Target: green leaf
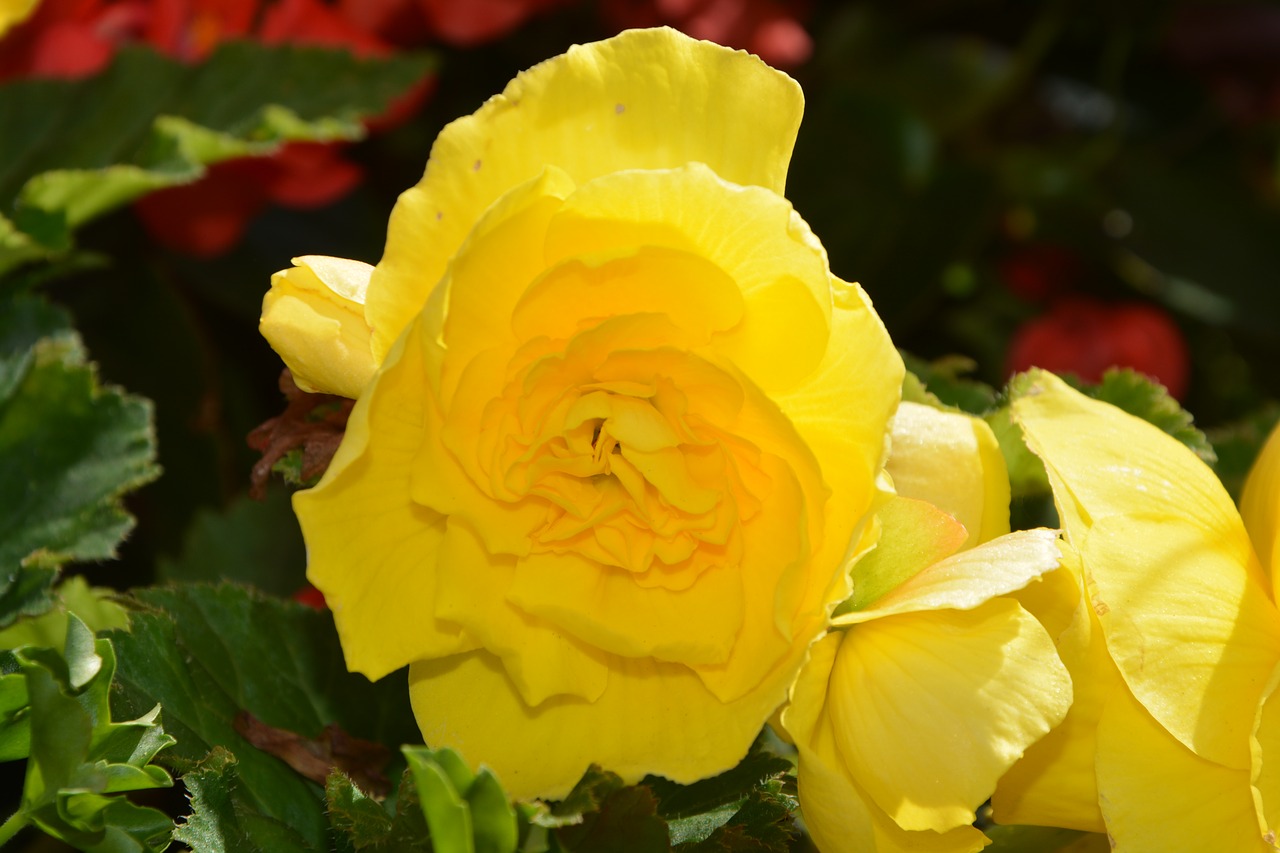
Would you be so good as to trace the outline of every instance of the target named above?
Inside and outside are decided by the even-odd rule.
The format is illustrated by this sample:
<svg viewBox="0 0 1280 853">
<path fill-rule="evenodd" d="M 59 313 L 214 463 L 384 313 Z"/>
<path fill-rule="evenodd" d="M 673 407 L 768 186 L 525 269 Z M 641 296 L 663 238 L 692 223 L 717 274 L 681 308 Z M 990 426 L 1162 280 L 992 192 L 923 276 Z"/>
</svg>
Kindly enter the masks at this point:
<svg viewBox="0 0 1280 853">
<path fill-rule="evenodd" d="M 984 383 L 965 377 L 977 367 L 973 361 L 956 355 L 929 363 L 907 353 L 902 353 L 908 372 L 904 382 L 904 399 L 944 408 L 963 411 L 976 415 L 983 415 L 994 407 L 998 396 L 995 390 Z"/>
<path fill-rule="evenodd" d="M 736 801 L 715 808 L 703 813 L 681 818 L 668 820 L 671 845 L 701 842 L 727 823 L 739 810 L 744 801 Z"/>
<path fill-rule="evenodd" d="M 432 847 L 412 770 L 406 768 L 394 797 L 394 813 L 389 813 L 387 808 L 359 789 L 346 774 L 339 772 L 332 773 L 326 785 L 326 798 L 330 822 L 354 850 L 375 853 L 398 853 L 402 851 L 430 851 Z"/>
<path fill-rule="evenodd" d="M 199 512 L 186 532 L 181 556 L 177 559 L 161 558 L 157 566 L 161 580 L 214 582 L 228 580 L 252 585 L 277 595 L 290 596 L 305 585 L 305 550 L 287 491 L 279 488 L 269 489 L 265 500 L 259 501 L 243 496 L 234 501 L 222 512 L 206 509 Z"/>
<path fill-rule="evenodd" d="M 242 709 L 269 725 L 314 738 L 329 724 L 336 724 L 350 734 L 394 747 L 421 738 L 409 707 L 403 676 L 389 677 L 373 685 L 360 675 L 347 672 L 330 614 L 230 585 L 190 585 L 139 590 L 133 596 L 144 609 L 132 616 L 130 633 L 114 635 L 120 660 L 118 702 L 122 708 L 140 708 L 163 702 L 167 725 L 179 741 L 169 760 L 182 770 L 201 760 L 217 745 L 234 754 L 237 785 L 231 795 L 237 817 L 250 830 L 249 818 L 264 819 L 263 826 L 283 825 L 296 834 L 306 849 L 328 850 L 329 832 L 320 785 L 303 778 L 282 761 L 250 745 L 238 732 L 234 719 Z"/>
<path fill-rule="evenodd" d="M 704 840 L 696 844 L 683 845 L 680 849 L 692 853 L 729 853 L 733 851 L 752 851 L 756 853 L 787 853 L 797 833 L 793 818 L 799 804 L 793 795 L 786 792 L 784 782 L 774 779 L 761 788 L 753 790 L 733 816 Z"/>
<path fill-rule="evenodd" d="M 484 766 L 474 775 L 457 752 L 447 748 L 434 750 L 424 747 L 403 747 L 414 779 L 434 849 L 443 853 L 512 853 L 518 841 L 518 825 L 516 813 L 496 777 Z"/>
<path fill-rule="evenodd" d="M 100 560 L 114 556 L 116 546 L 135 522 L 121 506 L 121 495 L 157 476 L 150 402 L 101 386 L 76 337 L 61 331 L 62 315 L 37 300 L 19 297 L 0 304 L 0 391 L 0 494 L 7 495 L 6 512 L 0 516 L 0 628 L 12 623 L 19 615 L 40 613 L 52 606 L 53 569 L 70 560 Z"/>
<path fill-rule="evenodd" d="M 393 821 L 391 815 L 375 800 L 353 783 L 350 777 L 340 771 L 333 771 L 326 784 L 326 800 L 329 819 L 333 826 L 348 837 L 355 850 L 362 850 L 382 844 L 392 833 Z"/>
<path fill-rule="evenodd" d="M 405 754 L 418 789 L 420 803 L 430 832 L 433 848 L 441 853 L 476 853 L 470 810 L 458 787 L 458 779 L 427 749 L 405 748 Z"/>
<path fill-rule="evenodd" d="M 719 775 L 687 785 L 680 785 L 659 777 L 649 777 L 643 782 L 650 788 L 657 800 L 657 813 L 666 818 L 696 815 L 713 810 L 728 803 L 741 802 L 747 794 L 764 782 L 793 769 L 792 761 L 768 750 L 768 741 L 763 734 L 753 745 L 745 758 L 733 768 Z"/>
<path fill-rule="evenodd" d="M 1234 499 L 1238 500 L 1246 478 L 1263 445 L 1280 419 L 1280 406 L 1273 403 L 1236 422 L 1218 427 L 1210 431 L 1208 436 L 1217 458 L 1214 469 Z"/>
<path fill-rule="evenodd" d="M 563 802 L 551 809 L 556 816 L 581 815 L 581 822 L 554 829 L 555 838 L 565 851 L 615 851 L 619 853 L 655 853 L 670 850 L 670 834 L 667 824 L 657 813 L 658 802 L 648 785 L 625 786 L 619 776 L 592 766 Z"/>
<path fill-rule="evenodd" d="M 21 808 L 23 817 L 47 833 L 89 853 L 130 850 L 159 851 L 168 846 L 172 824 L 167 816 L 153 809 L 136 806 L 113 794 L 171 786 L 170 774 L 152 763 L 158 753 L 175 743 L 159 724 L 159 705 L 132 721 L 113 723 L 108 699 L 116 663 L 111 642 L 105 639 L 95 640 L 87 627 L 74 616 L 69 617 L 64 657 L 49 650 L 26 650 L 19 656 L 30 702 L 30 750 Z"/>
<path fill-rule="evenodd" d="M 258 850 L 282 853 L 300 853 L 317 849 L 306 843 L 298 833 L 280 821 L 240 808 L 241 791 L 236 771 L 236 758 L 231 752 L 220 746 L 214 748 L 203 761 L 183 774 L 182 780 L 191 795 L 192 814 L 174 829 L 173 839 L 203 853 L 235 853 L 239 851 Z"/>
<path fill-rule="evenodd" d="M 68 578 L 56 590 L 57 606 L 40 616 L 21 620 L 0 632 L 0 649 L 17 649 L 26 646 L 40 646 L 54 649 L 61 653 L 68 628 L 68 614 L 74 614 L 94 633 L 110 630 L 128 628 L 128 616 L 124 608 L 110 598 L 115 595 L 114 591 L 106 588 L 92 588 L 82 576 Z"/>
<path fill-rule="evenodd" d="M 22 79 L 0 88 L 0 187 L 0 221 L 0 275 L 22 263 L 67 250 L 72 229 L 151 190 L 196 180 L 206 165 L 233 157 L 270 154 L 291 140 L 351 140 L 363 137 L 361 118 L 383 112 L 392 101 L 426 74 L 432 62 L 425 56 L 400 55 L 376 59 L 356 59 L 347 51 L 287 46 L 270 47 L 246 41 L 226 42 L 206 61 L 192 67 L 140 47 L 121 50 L 105 72 L 80 81 Z"/>
</svg>

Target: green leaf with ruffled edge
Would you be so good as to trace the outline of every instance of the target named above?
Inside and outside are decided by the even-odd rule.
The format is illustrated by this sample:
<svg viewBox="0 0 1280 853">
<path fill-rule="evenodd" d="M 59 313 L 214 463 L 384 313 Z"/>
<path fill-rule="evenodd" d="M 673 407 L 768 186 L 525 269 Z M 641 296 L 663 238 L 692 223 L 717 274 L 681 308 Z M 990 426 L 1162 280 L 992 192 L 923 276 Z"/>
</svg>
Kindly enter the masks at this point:
<svg viewBox="0 0 1280 853">
<path fill-rule="evenodd" d="M 65 562 L 109 559 L 135 521 L 121 506 L 122 495 L 158 476 L 150 402 L 101 384 L 61 311 L 32 296 L 13 296 L 0 300 L 0 493 L 6 496 L 5 512 L 0 515 L 0 628 L 12 624 L 19 616 L 39 614 L 53 606 L 52 587 L 57 568 Z"/>
<path fill-rule="evenodd" d="M 55 256 L 71 248 L 71 232 L 89 220 L 153 190 L 197 180 L 206 165 L 234 157 L 271 154 L 285 142 L 355 140 L 365 135 L 360 119 L 381 113 L 429 71 L 433 61 L 423 55 L 401 55 L 378 59 L 356 59 L 348 51 L 236 42 L 225 43 L 206 61 L 192 67 L 139 47 L 122 50 L 105 72 L 84 80 L 21 80 L 0 86 L 0 215 L 0 275 L 28 261 Z"/>
<path fill-rule="evenodd" d="M 199 511 L 186 531 L 180 556 L 176 558 L 160 557 L 157 568 L 160 581 L 213 582 L 224 580 L 243 583 L 277 595 L 289 596 L 305 586 L 305 549 L 287 489 L 272 485 L 263 501 L 241 496 L 222 509 L 205 508 Z"/>
<path fill-rule="evenodd" d="M 901 352 L 908 371 L 904 378 L 903 399 L 953 411 L 957 410 L 980 416 L 991 410 L 995 406 L 998 396 L 996 390 L 986 384 L 967 377 L 977 366 L 972 360 L 959 356 L 953 356 L 929 362 L 907 353 Z"/>
<path fill-rule="evenodd" d="M 152 763 L 158 754 L 175 742 L 160 725 L 160 707 L 156 705 L 133 721 L 113 722 L 108 700 L 116 662 L 111 641 L 96 638 L 75 615 L 69 616 L 62 650 L 26 648 L 16 655 L 30 703 L 30 750 L 20 812 L 4 826 L 10 830 L 29 823 L 87 853 L 115 853 L 119 851 L 160 851 L 169 846 L 172 823 L 163 812 L 135 805 L 118 794 L 172 785 L 172 779 L 164 769 Z"/>
<path fill-rule="evenodd" d="M 277 835 L 297 836 L 294 849 L 329 850 L 333 835 L 325 811 L 324 790 L 279 759 L 251 745 L 238 731 L 235 717 L 243 709 L 267 725 L 317 739 L 328 724 L 335 724 L 351 735 L 380 743 L 392 749 L 421 739 L 409 705 L 404 679 L 391 676 L 374 683 L 347 671 L 330 614 L 232 585 L 192 585 L 137 590 L 132 594 L 141 610 L 132 615 L 130 633 L 113 635 L 120 661 L 117 706 L 129 711 L 163 703 L 167 727 L 179 740 L 166 757 L 184 779 L 218 745 L 235 757 L 234 778 L 229 805 L 209 818 L 228 810 L 261 849 L 273 850 Z"/>
<path fill-rule="evenodd" d="M 433 851 L 428 828 L 412 769 L 406 769 L 393 796 L 381 803 L 360 789 L 346 774 L 336 771 L 330 776 L 325 789 L 329 819 L 339 836 L 339 846 L 364 853 L 408 853 Z"/>
<path fill-rule="evenodd" d="M 657 814 L 658 800 L 647 785 L 626 786 L 618 775 L 592 766 L 564 800 L 552 806 L 551 812 L 554 817 L 577 819 L 552 831 L 560 848 L 566 851 L 581 851 L 610 850 L 619 853 L 660 853 L 671 849 L 670 831 L 666 822 Z"/>
</svg>

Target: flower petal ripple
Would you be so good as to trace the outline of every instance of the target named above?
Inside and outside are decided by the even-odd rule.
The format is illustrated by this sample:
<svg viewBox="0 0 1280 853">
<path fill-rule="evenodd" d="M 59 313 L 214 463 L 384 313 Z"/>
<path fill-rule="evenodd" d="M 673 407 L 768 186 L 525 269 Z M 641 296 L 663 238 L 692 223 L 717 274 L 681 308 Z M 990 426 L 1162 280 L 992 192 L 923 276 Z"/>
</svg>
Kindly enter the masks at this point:
<svg viewBox="0 0 1280 853">
<path fill-rule="evenodd" d="M 796 83 L 752 57 L 661 29 L 578 47 L 523 74 L 476 113 L 449 126 L 436 142 L 422 182 L 402 196 L 391 218 L 386 254 L 371 274 L 363 306 L 375 372 L 359 392 L 343 443 L 321 483 L 294 498 L 309 550 L 308 576 L 332 607 L 349 666 L 375 679 L 409 663 L 411 699 L 425 740 L 492 766 L 515 797 L 564 795 L 593 761 L 633 781 L 653 772 L 686 783 L 732 767 L 785 696 L 812 642 L 825 630 L 831 606 L 847 596 L 850 559 L 870 543 L 866 517 L 884 461 L 887 423 L 898 401 L 902 364 L 861 289 L 832 276 L 819 241 L 780 193 L 803 101 Z"/>
</svg>

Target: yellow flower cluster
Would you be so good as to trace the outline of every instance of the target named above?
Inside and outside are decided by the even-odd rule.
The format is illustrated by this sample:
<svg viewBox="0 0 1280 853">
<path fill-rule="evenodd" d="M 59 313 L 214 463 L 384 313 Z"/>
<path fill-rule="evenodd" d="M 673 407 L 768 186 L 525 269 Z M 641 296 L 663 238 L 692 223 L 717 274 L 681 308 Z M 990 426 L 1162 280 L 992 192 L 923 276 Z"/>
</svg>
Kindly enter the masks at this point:
<svg viewBox="0 0 1280 853">
<path fill-rule="evenodd" d="M 635 782 L 649 773 L 688 783 L 733 767 L 768 719 L 796 746 L 803 820 L 822 851 L 977 851 L 987 843 L 974 812 L 990 798 L 996 820 L 1106 832 L 1085 840 L 1126 850 L 1273 850 L 1280 789 L 1280 704 L 1280 624 L 1268 575 L 1280 542 L 1280 444 L 1274 439 L 1245 493 L 1244 516 L 1267 565 L 1259 564 L 1242 520 L 1210 470 L 1167 434 L 1041 374 L 1012 415 L 1048 472 L 1064 530 L 1009 531 L 1009 481 L 998 443 L 983 420 L 899 400 L 904 367 L 861 288 L 831 274 L 823 247 L 782 195 L 802 103 L 798 85 L 753 57 L 663 30 L 647 30 L 580 47 L 525 72 L 475 114 L 448 125 L 433 147 L 422 182 L 400 196 L 378 266 L 310 255 L 273 279 L 260 326 L 303 388 L 356 398 L 345 440 L 320 484 L 294 497 L 308 549 L 308 575 L 331 605 L 349 667 L 376 679 L 408 664 L 411 700 L 425 740 L 493 768 L 514 797 L 562 797 L 592 762 Z"/>
</svg>

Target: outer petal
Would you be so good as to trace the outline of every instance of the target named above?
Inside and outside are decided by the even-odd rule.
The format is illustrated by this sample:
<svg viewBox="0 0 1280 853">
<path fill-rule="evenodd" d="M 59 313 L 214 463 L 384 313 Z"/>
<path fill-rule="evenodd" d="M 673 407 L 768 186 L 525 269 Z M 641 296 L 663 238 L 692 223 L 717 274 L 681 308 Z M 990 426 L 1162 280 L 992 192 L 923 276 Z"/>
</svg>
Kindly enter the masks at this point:
<svg viewBox="0 0 1280 853">
<path fill-rule="evenodd" d="M 1052 375 L 1040 373 L 1036 392 L 1014 403 L 1014 417 L 1023 428 L 1028 445 L 1045 463 L 1069 540 L 1079 551 L 1107 646 L 1134 695 L 1171 733 L 1199 755 L 1234 768 L 1249 767 L 1248 739 L 1260 694 L 1280 654 L 1280 620 L 1260 583 L 1262 576 L 1239 516 L 1215 475 L 1184 446 L 1157 428 L 1110 405 L 1088 399 Z"/>
<path fill-rule="evenodd" d="M 295 494 L 293 503 L 308 549 L 308 579 L 322 591 L 334 615 L 348 668 L 376 679 L 419 658 L 448 654 L 475 647 L 458 626 L 432 618 L 436 578 L 423 566 L 444 544 L 445 516 L 414 503 L 409 497 L 411 466 L 421 442 L 426 403 L 419 381 L 420 369 L 394 370 L 402 360 L 413 364 L 421 360 L 420 335 L 407 335 L 387 359 L 382 375 L 358 401 L 349 419 L 345 438 L 319 485 Z"/>
<path fill-rule="evenodd" d="M 1249 786 L 1249 771 L 1229 768 L 1200 758 L 1172 737 L 1127 691 L 1120 690 L 1108 702 L 1098 726 L 1098 781 L 1101 804 L 1108 830 L 1119 853 L 1156 850 L 1227 851 L 1234 853 L 1273 853 L 1278 848 L 1264 839 Z"/>
<path fill-rule="evenodd" d="M 1062 720 L 1071 701 L 1071 681 L 1046 632 L 1017 602 L 1002 597 L 970 611 L 943 610 L 895 615 L 857 626 L 846 633 L 830 677 L 829 704 L 838 743 L 852 773 L 879 805 L 903 828 L 942 832 L 973 822 L 975 808 L 988 797 L 1002 774 L 1036 741 Z"/>
<path fill-rule="evenodd" d="M 374 355 L 380 357 L 419 308 L 481 213 L 503 193 L 537 175 L 547 164 L 565 169 L 577 184 L 622 170 L 670 168 L 702 161 L 723 178 L 738 184 L 763 186 L 781 194 L 803 103 L 798 84 L 753 56 L 689 38 L 669 29 L 630 31 L 603 42 L 571 48 L 569 52 L 524 72 L 475 114 L 451 123 L 436 140 L 422 182 L 402 195 L 390 220 L 386 254 L 376 270 L 368 317 L 375 330 Z"/>
<path fill-rule="evenodd" d="M 993 598 L 1018 591 L 1058 565 L 1059 554 L 1054 533 L 1045 528 L 1011 533 L 973 549 L 961 552 L 927 567 L 863 610 L 842 614 L 833 620 L 836 625 L 857 624 L 892 614 L 947 609 L 970 610 Z"/>
<path fill-rule="evenodd" d="M 375 366 L 370 348 L 371 331 L 364 319 L 364 301 L 373 267 L 356 261 L 320 256 L 294 258 L 295 267 L 273 274 L 271 288 L 264 298 L 259 330 L 290 369 L 297 385 L 305 391 L 329 393 L 356 398 L 373 373 Z"/>
<path fill-rule="evenodd" d="M 799 750 L 798 783 L 802 814 L 810 835 L 823 853 L 973 853 L 989 843 L 980 832 L 967 825 L 942 834 L 926 831 L 903 830 L 878 807 L 852 777 L 839 750 L 827 697 L 829 678 L 842 638 L 841 634 L 830 634 L 812 647 L 810 659 L 798 677 L 792 693 L 792 700 L 781 716 L 783 724 Z"/>
<path fill-rule="evenodd" d="M 1258 815 L 1270 843 L 1276 844 L 1277 830 L 1280 830 L 1280 695 L 1280 666 L 1273 674 L 1265 693 L 1265 698 L 1259 707 L 1252 746 L 1252 779 Z"/>
<path fill-rule="evenodd" d="M 916 403 L 902 402 L 892 422 L 892 450 L 886 466 L 899 495 L 927 501 L 951 514 L 970 532 L 969 547 L 1009 532 L 1010 487 L 1005 462 L 994 434 L 984 421 L 965 414 L 942 411 Z"/>
<path fill-rule="evenodd" d="M 467 654 L 413 664 L 410 669 L 410 695 L 425 741 L 434 746 L 451 746 L 476 765 L 478 756 L 498 774 L 512 798 L 562 798 L 591 763 L 600 764 L 632 783 L 654 772 L 686 785 L 728 769 L 740 761 L 762 724 L 780 701 L 773 689 L 755 691 L 728 705 L 715 698 L 687 667 L 644 659 L 609 658 L 607 688 L 594 703 L 566 696 L 552 698 L 533 708 L 524 703 L 497 658 L 481 650 Z"/>
<path fill-rule="evenodd" d="M 837 564 L 846 568 L 866 544 L 859 535 L 867 529 L 866 517 L 878 497 L 877 485 L 887 453 L 887 425 L 900 399 L 901 383 L 905 368 L 884 327 L 861 287 L 834 280 L 836 291 L 827 353 L 815 372 L 797 389 L 773 395 L 773 400 L 817 459 L 822 461 L 822 476 L 831 493 L 825 508 L 823 550 L 816 558 L 820 565 Z M 842 570 L 834 574 L 834 588 L 806 596 L 837 602 L 848 596 L 849 573 Z M 809 573 L 809 581 L 820 581 L 819 573 Z M 861 528 L 851 525 L 863 519 Z"/>
<path fill-rule="evenodd" d="M 1016 596 L 1049 629 L 1056 642 L 1058 653 L 1070 673 L 1073 686 L 1073 700 L 1065 719 L 1045 737 L 1029 747 L 1024 756 L 1002 777 L 992 798 L 995 819 L 1000 823 L 1057 826 L 1102 833 L 1105 828 L 1099 805 L 1095 761 L 1097 753 L 1096 728 L 1104 706 L 1112 694 L 1126 689 L 1108 653 L 1094 614 L 1082 592 L 1083 581 L 1076 554 L 1064 546 L 1063 567 L 1044 576 L 1044 582 L 1022 589 Z"/>
<path fill-rule="evenodd" d="M 1268 439 L 1247 478 L 1240 500 L 1240 511 L 1256 551 L 1271 579 L 1273 600 L 1276 596 L 1277 574 L 1280 570 L 1280 425 L 1277 425 Z"/>
</svg>

